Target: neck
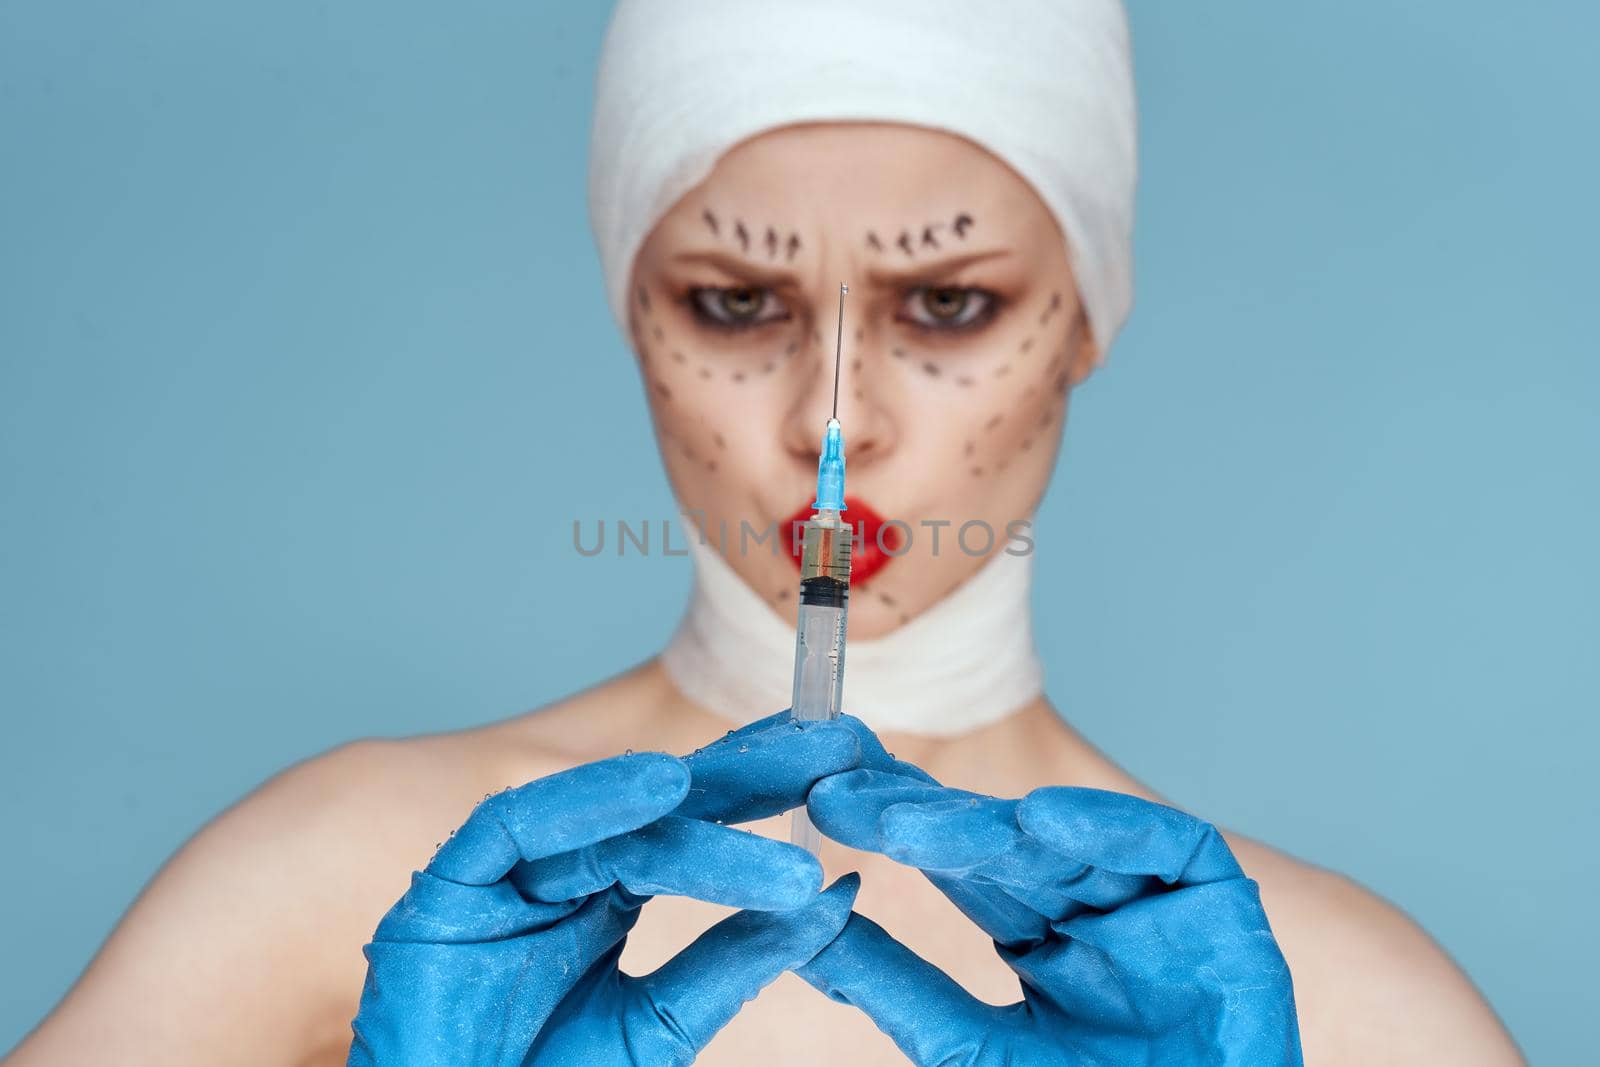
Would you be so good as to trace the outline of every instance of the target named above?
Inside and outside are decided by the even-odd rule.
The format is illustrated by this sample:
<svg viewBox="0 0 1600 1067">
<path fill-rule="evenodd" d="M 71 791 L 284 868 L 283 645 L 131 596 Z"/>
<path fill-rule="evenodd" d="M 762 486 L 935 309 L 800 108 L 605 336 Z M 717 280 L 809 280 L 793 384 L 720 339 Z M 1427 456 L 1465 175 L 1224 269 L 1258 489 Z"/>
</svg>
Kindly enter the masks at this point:
<svg viewBox="0 0 1600 1067">
<path fill-rule="evenodd" d="M 1042 671 L 1034 648 L 1029 607 L 1031 556 L 995 555 L 949 596 L 887 636 L 848 644 L 843 707 L 880 733 L 913 737 L 963 736 L 1042 702 Z M 746 723 L 789 705 L 794 653 L 794 622 L 779 617 L 709 546 L 689 538 L 695 566 L 695 586 L 685 618 L 662 657 L 663 668 L 689 701 L 732 723 Z"/>
</svg>

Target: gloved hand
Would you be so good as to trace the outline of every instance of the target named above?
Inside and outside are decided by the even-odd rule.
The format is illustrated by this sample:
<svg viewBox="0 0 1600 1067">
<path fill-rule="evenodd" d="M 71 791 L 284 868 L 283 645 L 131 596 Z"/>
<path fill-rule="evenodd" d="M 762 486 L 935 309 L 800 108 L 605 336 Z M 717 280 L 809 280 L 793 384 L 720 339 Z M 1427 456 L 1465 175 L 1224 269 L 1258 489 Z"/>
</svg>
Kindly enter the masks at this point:
<svg viewBox="0 0 1600 1067">
<path fill-rule="evenodd" d="M 682 760 L 660 753 L 629 754 L 577 767 L 495 795 L 479 805 L 380 923 L 365 951 L 369 966 L 348 1062 L 352 1065 L 643 1065 L 686 1065 L 741 1006 L 784 971 L 806 961 L 844 927 L 858 882 L 843 878 L 820 897 L 821 867 L 804 849 L 718 824 L 764 817 L 799 805 L 816 779 L 857 765 L 859 741 L 846 723 L 794 724 L 785 713 L 745 728 Z M 616 966 L 627 934 L 650 894 L 684 895 L 745 909 L 719 923 L 651 975 L 630 978 Z"/>
<path fill-rule="evenodd" d="M 808 798 L 809 815 L 824 835 L 918 868 L 996 942 L 996 949 L 1021 979 L 1023 1000 L 1001 1008 L 981 1002 L 866 918 L 853 914 L 840 937 L 796 972 L 831 998 L 859 1006 L 916 1064 L 985 1067 L 1013 1064 L 1234 1064 L 1261 1067 L 1302 1064 L 1290 974 L 1267 923 L 1257 892 L 1214 827 L 1176 810 L 1119 793 L 1068 787 L 1039 788 L 1019 801 L 996 799 L 939 785 L 918 769 L 888 757 L 874 739 L 863 736 L 866 767 L 820 781 Z"/>
</svg>

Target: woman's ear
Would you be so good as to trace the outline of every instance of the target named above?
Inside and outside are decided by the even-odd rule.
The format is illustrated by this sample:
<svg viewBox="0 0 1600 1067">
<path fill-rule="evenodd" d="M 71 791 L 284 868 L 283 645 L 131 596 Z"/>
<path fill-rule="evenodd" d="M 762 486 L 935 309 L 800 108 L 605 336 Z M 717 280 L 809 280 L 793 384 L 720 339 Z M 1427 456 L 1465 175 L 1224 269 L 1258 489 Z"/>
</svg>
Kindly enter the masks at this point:
<svg viewBox="0 0 1600 1067">
<path fill-rule="evenodd" d="M 1075 388 L 1083 382 L 1101 362 L 1099 347 L 1095 340 L 1084 310 L 1080 303 L 1075 319 L 1072 338 L 1068 341 L 1072 352 L 1068 365 L 1069 387 Z"/>
</svg>

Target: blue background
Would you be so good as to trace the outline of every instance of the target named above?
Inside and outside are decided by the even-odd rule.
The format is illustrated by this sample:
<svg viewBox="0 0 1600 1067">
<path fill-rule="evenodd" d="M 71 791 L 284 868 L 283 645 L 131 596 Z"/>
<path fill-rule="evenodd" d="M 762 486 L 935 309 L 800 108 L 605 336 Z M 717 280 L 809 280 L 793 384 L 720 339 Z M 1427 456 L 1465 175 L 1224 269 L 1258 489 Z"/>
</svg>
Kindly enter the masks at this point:
<svg viewBox="0 0 1600 1067">
<path fill-rule="evenodd" d="M 10 1046 L 58 999 L 139 888 L 204 819 L 288 763 L 352 737 L 465 727 L 544 703 L 647 657 L 672 629 L 688 583 L 687 561 L 575 557 L 570 517 L 663 518 L 672 512 L 629 357 L 608 316 L 583 210 L 587 119 L 603 5 L 0 0 L 0 825 L 0 1049 Z M 1407 908 L 1461 960 L 1537 1062 L 1584 1059 L 1596 1011 L 1596 800 L 1589 771 L 1600 735 L 1599 380 L 1589 320 L 1595 277 L 1594 5 L 1446 0 L 1136 4 L 1133 12 L 1143 116 L 1138 310 L 1108 366 L 1075 400 L 1063 466 L 1042 514 L 1037 613 L 1053 698 L 1095 743 L 1179 803 L 1358 878 Z M 534 464 L 539 448 L 571 438 L 565 471 Z"/>
</svg>

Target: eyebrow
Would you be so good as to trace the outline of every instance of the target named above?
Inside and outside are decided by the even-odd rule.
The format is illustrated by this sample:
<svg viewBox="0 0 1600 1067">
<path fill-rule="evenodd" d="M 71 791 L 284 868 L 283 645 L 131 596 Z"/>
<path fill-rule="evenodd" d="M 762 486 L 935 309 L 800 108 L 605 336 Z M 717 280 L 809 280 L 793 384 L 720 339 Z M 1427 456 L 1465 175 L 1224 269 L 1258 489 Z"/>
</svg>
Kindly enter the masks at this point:
<svg viewBox="0 0 1600 1067">
<path fill-rule="evenodd" d="M 1002 248 L 974 252 L 934 259 L 919 259 L 899 267 L 890 267 L 875 265 L 867 271 L 869 281 L 878 284 L 891 284 L 951 274 L 962 269 L 982 262 L 1009 257 L 1014 254 L 1011 250 Z"/>
<path fill-rule="evenodd" d="M 722 270 L 730 274 L 773 287 L 798 284 L 798 277 L 791 271 L 771 268 L 753 260 L 715 250 L 683 252 L 672 257 L 673 262 L 705 264 Z"/>
<path fill-rule="evenodd" d="M 1012 256 L 1010 249 L 991 249 L 936 259 L 920 260 L 898 268 L 875 266 L 867 270 L 867 280 L 875 284 L 892 284 L 949 274 L 979 263 Z M 705 264 L 767 286 L 798 285 L 800 280 L 793 272 L 769 267 L 758 262 L 717 250 L 682 252 L 672 257 L 674 262 Z"/>
</svg>

